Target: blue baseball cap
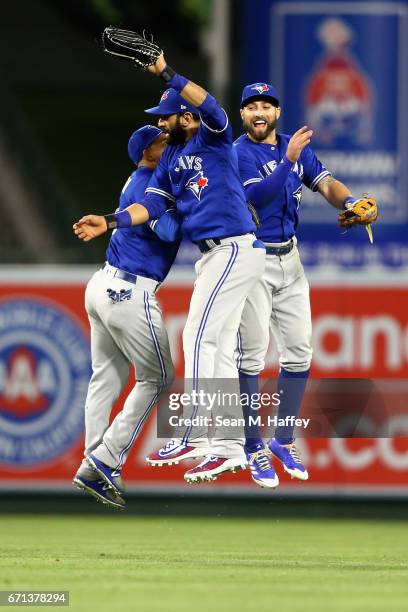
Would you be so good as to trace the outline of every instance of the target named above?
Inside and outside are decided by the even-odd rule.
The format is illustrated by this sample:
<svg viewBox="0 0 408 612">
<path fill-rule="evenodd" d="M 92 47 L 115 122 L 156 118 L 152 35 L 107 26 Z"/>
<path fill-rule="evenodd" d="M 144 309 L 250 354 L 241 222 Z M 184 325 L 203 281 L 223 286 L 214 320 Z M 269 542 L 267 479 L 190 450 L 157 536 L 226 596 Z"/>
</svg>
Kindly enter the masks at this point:
<svg viewBox="0 0 408 612">
<path fill-rule="evenodd" d="M 128 153 L 131 160 L 136 164 L 138 164 L 142 157 L 145 149 L 149 147 L 152 143 L 162 132 L 159 128 L 151 125 L 146 125 L 133 132 L 128 142 Z"/>
<path fill-rule="evenodd" d="M 279 106 L 279 100 L 278 95 L 276 89 L 272 85 L 265 83 L 254 83 L 244 87 L 242 94 L 241 101 L 241 108 L 252 101 L 258 99 L 271 99 L 267 101 L 270 101 L 274 106 Z"/>
<path fill-rule="evenodd" d="M 169 115 L 187 112 L 198 114 L 198 109 L 190 104 L 174 89 L 170 88 L 163 93 L 157 106 L 145 110 L 146 113 L 157 115 Z"/>
</svg>

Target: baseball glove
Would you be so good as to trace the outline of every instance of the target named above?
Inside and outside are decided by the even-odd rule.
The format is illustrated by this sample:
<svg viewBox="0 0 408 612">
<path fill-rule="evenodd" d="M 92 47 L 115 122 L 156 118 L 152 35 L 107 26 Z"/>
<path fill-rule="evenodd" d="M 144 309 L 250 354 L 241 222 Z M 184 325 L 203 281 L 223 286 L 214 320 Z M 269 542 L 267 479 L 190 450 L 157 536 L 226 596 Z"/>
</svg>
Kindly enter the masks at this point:
<svg viewBox="0 0 408 612">
<path fill-rule="evenodd" d="M 364 195 L 364 197 L 358 200 L 346 210 L 341 213 L 338 217 L 339 226 L 345 228 L 349 228 L 357 224 L 368 226 L 376 220 L 378 216 L 378 208 L 375 199 Z"/>
<path fill-rule="evenodd" d="M 115 56 L 132 61 L 141 69 L 146 70 L 149 66 L 154 64 L 163 52 L 161 48 L 153 42 L 153 35 L 143 30 L 142 36 L 135 32 L 116 28 L 109 25 L 103 32 L 102 39 L 104 51 Z"/>
</svg>

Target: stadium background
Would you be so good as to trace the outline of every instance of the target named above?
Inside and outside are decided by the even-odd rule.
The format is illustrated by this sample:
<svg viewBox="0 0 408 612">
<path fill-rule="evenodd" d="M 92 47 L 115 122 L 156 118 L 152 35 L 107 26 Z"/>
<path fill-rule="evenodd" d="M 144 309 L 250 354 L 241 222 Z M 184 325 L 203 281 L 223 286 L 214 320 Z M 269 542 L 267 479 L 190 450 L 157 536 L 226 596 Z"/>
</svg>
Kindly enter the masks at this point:
<svg viewBox="0 0 408 612">
<path fill-rule="evenodd" d="M 407 46 L 408 2 L 278 2 L 271 0 L 182 0 L 154 3 L 126 0 L 22 0 L 11 3 L 0 0 L 5 27 L 0 42 L 0 509 L 13 515 L 3 522 L 3 543 L 7 542 L 6 533 L 25 533 L 23 525 L 9 518 L 22 512 L 100 514 L 105 510 L 72 490 L 71 479 L 81 457 L 83 432 L 81 416 L 89 371 L 89 338 L 82 294 L 88 278 L 104 258 L 106 239 L 80 245 L 71 232 L 72 222 L 87 211 L 110 212 L 116 207 L 118 193 L 132 168 L 125 148 L 131 131 L 149 121 L 143 113 L 162 93 L 161 83 L 103 55 L 98 41 L 101 31 L 108 23 L 136 29 L 143 25 L 155 33 L 172 65 L 216 94 L 227 108 L 237 137 L 240 132 L 238 104 L 242 84 L 259 80 L 273 82 L 281 93 L 282 131 L 291 132 L 306 122 L 315 128 L 314 147 L 323 161 L 358 194 L 367 190 L 379 198 L 380 218 L 374 229 L 375 243 L 370 247 L 365 231 L 357 229 L 343 236 L 336 227 L 334 210 L 306 192 L 302 205 L 300 247 L 311 287 L 314 334 L 313 376 L 405 380 L 408 376 L 408 213 Z M 308 483 L 294 483 L 282 476 L 282 484 L 274 494 L 255 487 L 246 472 L 195 489 L 182 484 L 183 468 L 154 470 L 144 466 L 145 453 L 154 446 L 155 420 L 150 419 L 124 470 L 130 494 L 129 513 L 172 515 L 317 517 L 326 516 L 405 518 L 408 487 L 408 447 L 404 436 L 393 439 L 301 439 L 300 444 L 312 476 Z M 159 292 L 178 375 L 182 376 L 181 333 L 187 312 L 197 250 L 185 243 L 169 278 Z M 266 377 L 276 374 L 276 354 L 271 344 Z M 273 533 L 278 542 L 291 541 L 291 530 Z M 66 517 L 67 533 L 74 533 L 76 524 Z M 38 516 L 37 529 L 46 529 Z"/>
</svg>

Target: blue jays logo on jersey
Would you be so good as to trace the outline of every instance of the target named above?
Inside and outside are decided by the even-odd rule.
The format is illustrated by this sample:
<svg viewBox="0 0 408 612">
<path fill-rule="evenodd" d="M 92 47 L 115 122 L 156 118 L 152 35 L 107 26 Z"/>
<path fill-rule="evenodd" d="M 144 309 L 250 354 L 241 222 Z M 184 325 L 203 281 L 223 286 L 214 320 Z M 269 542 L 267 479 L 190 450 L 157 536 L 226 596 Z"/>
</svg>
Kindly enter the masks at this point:
<svg viewBox="0 0 408 612">
<path fill-rule="evenodd" d="M 250 88 L 254 90 L 255 90 L 260 94 L 261 94 L 270 90 L 269 86 L 267 84 L 263 84 L 261 83 Z"/>
<path fill-rule="evenodd" d="M 195 175 L 186 183 L 185 188 L 190 189 L 197 199 L 200 201 L 201 196 L 202 192 L 208 185 L 209 180 L 204 175 L 203 171 L 200 171 Z"/>
<path fill-rule="evenodd" d="M 23 298 L 0 301 L 0 463 L 22 466 L 40 464 L 61 455 L 80 439 L 84 428 L 83 410 L 91 368 L 88 339 L 78 323 L 56 303 Z"/>
</svg>

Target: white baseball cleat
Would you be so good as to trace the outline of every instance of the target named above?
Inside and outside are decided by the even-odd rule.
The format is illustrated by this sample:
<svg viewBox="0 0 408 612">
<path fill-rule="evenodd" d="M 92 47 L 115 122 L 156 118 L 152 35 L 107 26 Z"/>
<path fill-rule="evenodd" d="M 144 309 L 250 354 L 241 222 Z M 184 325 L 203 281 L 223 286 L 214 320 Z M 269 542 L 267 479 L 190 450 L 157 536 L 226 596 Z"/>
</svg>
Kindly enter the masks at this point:
<svg viewBox="0 0 408 612">
<path fill-rule="evenodd" d="M 172 439 L 163 447 L 157 451 L 150 454 L 146 457 L 147 463 L 152 466 L 175 465 L 186 459 L 196 459 L 207 455 L 209 451 L 209 448 L 205 441 L 199 441 L 202 443 L 197 446 L 187 445 L 182 443 L 181 439 Z"/>
<path fill-rule="evenodd" d="M 200 482 L 216 480 L 219 475 L 228 471 L 235 473 L 235 472 L 246 468 L 246 461 L 241 458 L 225 458 L 208 455 L 199 465 L 187 471 L 184 475 L 184 479 L 190 484 L 200 483 Z"/>
</svg>

